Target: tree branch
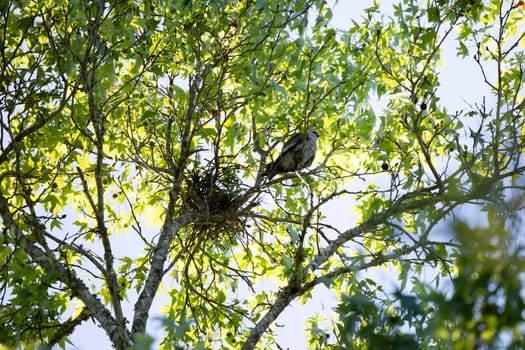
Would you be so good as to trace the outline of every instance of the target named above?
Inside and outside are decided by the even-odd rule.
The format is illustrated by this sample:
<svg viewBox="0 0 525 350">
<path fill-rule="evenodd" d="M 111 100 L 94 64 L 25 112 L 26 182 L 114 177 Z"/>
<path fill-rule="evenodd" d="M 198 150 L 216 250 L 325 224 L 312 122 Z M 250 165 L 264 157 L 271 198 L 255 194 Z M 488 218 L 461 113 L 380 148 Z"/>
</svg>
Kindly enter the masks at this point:
<svg viewBox="0 0 525 350">
<path fill-rule="evenodd" d="M 85 305 L 93 317 L 97 319 L 101 326 L 106 332 L 117 349 L 124 349 L 132 345 L 129 343 L 130 333 L 127 334 L 127 339 L 123 339 L 118 332 L 116 321 L 97 296 L 91 293 L 83 281 L 77 277 L 73 271 L 65 267 L 51 254 L 45 252 L 40 248 L 30 239 L 24 239 L 25 236 L 10 213 L 7 199 L 0 193 L 0 215 L 6 227 L 12 229 L 16 234 L 17 239 L 24 241 L 24 249 L 32 259 L 35 262 L 46 271 L 53 271 L 57 276 L 58 280 L 67 285 L 71 292 L 72 296 L 78 297 Z M 44 227 L 33 222 L 31 226 L 35 236 L 45 236 Z"/>
<path fill-rule="evenodd" d="M 342 233 L 325 248 L 313 258 L 306 268 L 312 272 L 321 267 L 323 263 L 336 253 L 337 249 L 354 237 L 366 232 L 371 232 L 379 226 L 388 222 L 389 219 L 400 213 L 408 212 L 412 210 L 426 208 L 441 202 L 445 202 L 451 200 L 443 195 L 432 195 L 418 199 L 410 199 L 423 194 L 430 194 L 430 190 L 425 188 L 425 191 L 421 190 L 407 194 L 394 201 L 388 209 L 374 215 L 364 222 Z M 277 298 L 264 316 L 252 329 L 242 349 L 247 350 L 254 349 L 263 334 L 271 324 L 289 304 L 294 298 L 305 293 L 319 283 L 319 278 L 302 286 L 292 282 L 298 282 L 291 279 L 288 285 L 281 290 Z M 478 188 L 468 194 L 453 199 L 458 202 L 466 202 L 484 195 Z M 408 253 L 422 246 L 425 242 L 420 243 L 399 250 L 391 254 L 391 256 L 399 256 L 403 254 Z M 351 271 L 356 267 L 337 270 L 332 273 L 336 276 Z M 370 266 L 376 265 L 379 260 L 375 259 L 369 262 Z M 386 261 L 386 257 L 381 257 L 382 261 Z"/>
<path fill-rule="evenodd" d="M 91 315 L 90 311 L 86 308 L 84 308 L 79 315 L 75 318 L 71 318 L 63 323 L 49 342 L 48 345 L 52 347 L 73 333 L 76 327 L 89 318 Z"/>
<path fill-rule="evenodd" d="M 145 330 L 147 321 L 149 316 L 149 312 L 155 295 L 163 277 L 164 265 L 167 259 L 171 243 L 175 235 L 180 229 L 193 221 L 196 216 L 193 212 L 181 216 L 174 220 L 167 218 L 161 232 L 159 240 L 157 244 L 152 258 L 150 270 L 142 291 L 135 305 L 135 311 L 132 328 L 132 334 L 143 333 Z"/>
</svg>

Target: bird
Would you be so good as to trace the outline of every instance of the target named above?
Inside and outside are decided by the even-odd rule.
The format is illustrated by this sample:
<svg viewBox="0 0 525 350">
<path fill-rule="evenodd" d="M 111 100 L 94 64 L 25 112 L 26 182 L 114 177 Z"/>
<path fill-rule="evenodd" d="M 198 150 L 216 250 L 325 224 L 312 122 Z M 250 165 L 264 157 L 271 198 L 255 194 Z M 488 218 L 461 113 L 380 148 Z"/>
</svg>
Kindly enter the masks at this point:
<svg viewBox="0 0 525 350">
<path fill-rule="evenodd" d="M 319 133 L 314 130 L 309 130 L 305 133 L 296 133 L 283 145 L 280 156 L 275 161 L 267 165 L 262 175 L 267 177 L 270 181 L 276 174 L 297 171 L 305 168 L 311 165 L 315 157 L 317 146 L 317 140 L 319 137 Z"/>
</svg>

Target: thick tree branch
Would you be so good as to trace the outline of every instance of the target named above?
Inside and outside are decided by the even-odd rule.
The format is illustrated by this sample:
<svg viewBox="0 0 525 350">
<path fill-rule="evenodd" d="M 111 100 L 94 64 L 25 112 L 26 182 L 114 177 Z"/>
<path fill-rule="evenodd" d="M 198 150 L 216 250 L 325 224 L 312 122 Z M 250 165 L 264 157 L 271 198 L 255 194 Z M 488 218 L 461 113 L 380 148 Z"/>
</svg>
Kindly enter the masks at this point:
<svg viewBox="0 0 525 350">
<path fill-rule="evenodd" d="M 341 246 L 353 238 L 367 232 L 372 232 L 380 226 L 387 223 L 392 217 L 401 213 L 409 212 L 415 209 L 419 210 L 431 207 L 437 204 L 452 201 L 452 198 L 439 194 L 432 194 L 430 190 L 437 190 L 437 185 L 433 187 L 407 194 L 394 201 L 391 206 L 387 209 L 370 217 L 369 219 L 355 227 L 344 232 L 326 246 L 321 252 L 314 256 L 311 262 L 307 265 L 307 269 L 312 273 L 323 265 L 326 261 L 332 257 Z M 252 329 L 242 349 L 245 350 L 254 349 L 261 337 L 271 324 L 289 304 L 294 298 L 305 293 L 319 283 L 319 280 L 302 285 L 297 285 L 295 280 L 290 280 L 288 285 L 282 289 L 277 298 L 268 311 L 258 323 Z M 489 186 L 485 186 L 482 188 L 477 188 L 463 196 L 453 198 L 454 202 L 467 202 L 471 200 L 484 197 Z M 399 256 L 413 251 L 428 242 L 423 241 L 419 243 L 399 250 L 392 253 L 390 257 Z M 334 277 L 344 273 L 351 272 L 354 268 L 351 267 L 333 271 Z M 387 255 L 369 262 L 370 266 L 374 266 L 381 262 L 386 261 Z M 367 265 L 363 265 L 359 268 L 366 268 Z"/>
<path fill-rule="evenodd" d="M 149 312 L 155 295 L 163 277 L 164 265 L 167 259 L 171 243 L 175 235 L 180 229 L 193 221 L 196 216 L 193 212 L 181 216 L 174 220 L 167 218 L 163 227 L 151 261 L 151 267 L 143 289 L 135 305 L 135 311 L 132 328 L 132 334 L 143 333 L 145 330 L 147 321 L 149 316 Z"/>
<path fill-rule="evenodd" d="M 443 196 L 433 196 L 425 198 L 405 202 L 406 197 L 403 197 L 393 203 L 389 209 L 371 216 L 369 219 L 353 228 L 346 231 L 341 234 L 335 239 L 331 241 L 329 245 L 313 258 L 308 267 L 312 272 L 321 267 L 323 263 L 327 261 L 336 251 L 340 247 L 354 237 L 366 232 L 370 232 L 381 225 L 387 223 L 388 219 L 397 214 L 406 212 L 415 209 L 419 209 L 431 206 L 443 200 Z"/>
<path fill-rule="evenodd" d="M 73 333 L 76 327 L 86 320 L 91 316 L 90 311 L 86 308 L 84 308 L 79 315 L 75 318 L 71 318 L 63 323 L 51 339 L 48 344 L 50 346 L 54 346 L 67 337 Z"/>
<path fill-rule="evenodd" d="M 294 290 L 289 285 L 280 291 L 279 295 L 270 308 L 270 309 L 256 325 L 255 327 L 251 329 L 250 333 L 246 341 L 242 346 L 242 350 L 248 350 L 255 349 L 255 347 L 264 333 L 268 328 L 289 304 L 292 300 L 303 292 L 302 290 Z"/>
<path fill-rule="evenodd" d="M 31 239 L 27 239 L 15 221 L 9 210 L 9 205 L 7 200 L 0 192 L 0 215 L 6 227 L 12 229 L 16 234 L 17 239 L 24 242 L 24 249 L 32 259 L 35 262 L 45 270 L 55 273 L 59 281 L 63 282 L 69 289 L 72 295 L 77 297 L 84 303 L 86 308 L 90 313 L 100 324 L 106 332 L 117 349 L 124 349 L 129 347 L 130 334 L 124 339 L 120 336 L 116 322 L 109 310 L 105 308 L 102 302 L 98 299 L 96 295 L 92 294 L 84 282 L 77 277 L 73 271 L 64 266 L 51 254 L 45 252 L 34 243 Z M 35 236 L 45 236 L 44 227 L 38 224 L 32 224 L 32 228 Z"/>
</svg>

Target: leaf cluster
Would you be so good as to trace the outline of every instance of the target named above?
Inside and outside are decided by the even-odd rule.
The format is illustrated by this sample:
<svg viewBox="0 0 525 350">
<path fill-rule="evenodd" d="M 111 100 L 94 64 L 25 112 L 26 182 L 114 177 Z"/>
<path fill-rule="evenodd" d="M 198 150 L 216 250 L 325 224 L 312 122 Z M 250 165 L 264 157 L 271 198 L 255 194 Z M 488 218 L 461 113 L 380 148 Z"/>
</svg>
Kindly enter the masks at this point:
<svg viewBox="0 0 525 350">
<path fill-rule="evenodd" d="M 278 317 L 300 300 L 304 303 L 316 300 L 317 292 L 326 287 L 337 296 L 336 319 L 326 328 L 321 314 L 309 319 L 310 346 L 341 348 L 445 348 L 496 345 L 512 332 L 511 346 L 519 345 L 522 322 L 520 292 L 522 250 L 506 227 L 523 206 L 524 96 L 522 9 L 519 1 L 400 0 L 390 8 L 377 2 L 350 19 L 345 30 L 333 28 L 334 9 L 321 0 L 88 2 L 6 1 L 0 7 L 0 111 L 0 244 L 0 319 L 6 330 L 0 337 L 9 347 L 28 342 L 62 346 L 91 318 L 117 349 L 152 346 L 147 332 L 159 291 L 168 297 L 162 309 L 163 348 L 282 348 Z M 298 173 L 283 174 L 269 181 L 261 176 L 266 164 L 277 158 L 282 144 L 294 133 L 312 129 L 320 133 L 314 166 Z M 479 99 L 452 106 L 449 95 L 463 94 L 442 76 L 450 60 L 457 64 L 471 62 L 481 80 L 467 83 L 462 89 L 479 86 Z M 443 223 L 460 218 L 462 209 L 474 207 L 484 210 L 475 214 L 491 224 L 487 230 L 459 225 L 443 234 Z M 396 288 L 389 290 L 370 271 L 384 270 L 395 279 Z"/>
</svg>

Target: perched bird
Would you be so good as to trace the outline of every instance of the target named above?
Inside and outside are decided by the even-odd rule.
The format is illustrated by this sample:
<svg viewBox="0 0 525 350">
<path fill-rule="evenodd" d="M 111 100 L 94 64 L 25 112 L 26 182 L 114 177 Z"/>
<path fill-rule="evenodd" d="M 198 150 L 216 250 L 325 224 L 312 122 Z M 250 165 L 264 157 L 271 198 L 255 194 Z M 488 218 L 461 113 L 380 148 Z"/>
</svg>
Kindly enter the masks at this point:
<svg viewBox="0 0 525 350">
<path fill-rule="evenodd" d="M 305 133 L 301 133 L 295 134 L 285 143 L 277 160 L 267 165 L 262 175 L 268 177 L 269 181 L 277 174 L 295 171 L 303 169 L 311 165 L 314 159 L 317 147 L 317 140 L 320 134 L 316 131 L 308 131 Z"/>
</svg>

